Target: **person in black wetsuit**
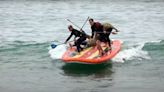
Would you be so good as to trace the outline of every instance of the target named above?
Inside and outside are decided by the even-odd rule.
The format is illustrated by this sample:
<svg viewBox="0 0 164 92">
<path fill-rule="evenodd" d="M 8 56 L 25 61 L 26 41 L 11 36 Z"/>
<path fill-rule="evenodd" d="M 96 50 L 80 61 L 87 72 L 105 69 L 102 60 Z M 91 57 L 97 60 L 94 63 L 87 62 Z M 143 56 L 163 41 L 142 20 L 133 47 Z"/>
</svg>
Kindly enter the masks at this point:
<svg viewBox="0 0 164 92">
<path fill-rule="evenodd" d="M 78 53 L 79 52 L 83 50 L 82 49 L 80 45 L 82 44 L 82 42 L 86 40 L 87 36 L 84 31 L 79 31 L 76 29 L 74 29 L 72 25 L 69 25 L 68 28 L 71 33 L 69 37 L 66 39 L 65 43 L 67 43 L 67 40 L 68 42 L 73 35 L 76 37 L 74 38 L 75 42 L 74 44 L 77 48 Z M 77 36 L 78 38 L 76 41 Z"/>
</svg>

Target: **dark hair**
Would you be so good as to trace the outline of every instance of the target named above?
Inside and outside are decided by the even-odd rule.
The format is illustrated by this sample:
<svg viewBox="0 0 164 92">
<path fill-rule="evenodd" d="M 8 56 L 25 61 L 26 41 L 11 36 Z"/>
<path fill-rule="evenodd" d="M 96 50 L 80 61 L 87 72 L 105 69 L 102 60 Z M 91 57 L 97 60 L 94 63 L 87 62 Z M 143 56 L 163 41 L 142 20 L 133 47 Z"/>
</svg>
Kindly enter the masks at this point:
<svg viewBox="0 0 164 92">
<path fill-rule="evenodd" d="M 68 28 L 73 28 L 73 26 L 72 25 L 68 25 Z"/>
<path fill-rule="evenodd" d="M 91 17 L 89 20 L 90 21 L 94 21 Z"/>
</svg>

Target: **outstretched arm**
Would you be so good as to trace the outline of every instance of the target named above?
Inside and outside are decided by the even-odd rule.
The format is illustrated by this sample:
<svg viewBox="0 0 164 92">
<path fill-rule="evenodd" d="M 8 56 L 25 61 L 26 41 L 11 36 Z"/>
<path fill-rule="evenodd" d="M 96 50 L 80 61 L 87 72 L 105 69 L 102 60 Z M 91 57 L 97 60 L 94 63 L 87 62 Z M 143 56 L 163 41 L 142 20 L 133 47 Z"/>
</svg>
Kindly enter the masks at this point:
<svg viewBox="0 0 164 92">
<path fill-rule="evenodd" d="M 118 28 L 117 30 L 114 26 L 112 26 L 115 31 L 118 32 L 119 32 Z"/>
<path fill-rule="evenodd" d="M 118 31 L 119 33 L 118 29 L 116 29 L 113 25 L 112 27 L 115 31 L 111 33 L 113 34 L 117 34 Z"/>
<path fill-rule="evenodd" d="M 69 37 L 68 37 L 64 43 L 67 43 L 68 39 L 69 41 L 71 37 L 72 37 L 73 33 L 71 33 Z"/>
</svg>

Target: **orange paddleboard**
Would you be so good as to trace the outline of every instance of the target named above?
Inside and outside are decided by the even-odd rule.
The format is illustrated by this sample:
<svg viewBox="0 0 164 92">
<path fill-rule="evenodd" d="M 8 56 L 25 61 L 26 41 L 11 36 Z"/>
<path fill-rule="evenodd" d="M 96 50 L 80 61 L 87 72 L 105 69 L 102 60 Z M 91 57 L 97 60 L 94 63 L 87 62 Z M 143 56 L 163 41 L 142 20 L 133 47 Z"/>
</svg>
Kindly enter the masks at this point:
<svg viewBox="0 0 164 92">
<path fill-rule="evenodd" d="M 78 54 L 77 54 L 75 50 L 77 49 L 75 47 L 71 48 L 68 48 L 66 52 L 63 54 L 62 59 L 64 62 L 69 63 L 77 63 L 92 64 L 99 64 L 107 61 L 114 57 L 119 51 L 121 48 L 121 44 L 119 40 L 113 40 L 111 46 L 112 46 L 112 50 L 108 51 L 106 51 L 105 55 L 101 56 L 99 56 L 99 52 L 96 47 L 89 47 L 85 49 Z M 105 43 L 101 43 L 101 45 L 104 51 L 108 48 L 103 44 Z"/>
</svg>

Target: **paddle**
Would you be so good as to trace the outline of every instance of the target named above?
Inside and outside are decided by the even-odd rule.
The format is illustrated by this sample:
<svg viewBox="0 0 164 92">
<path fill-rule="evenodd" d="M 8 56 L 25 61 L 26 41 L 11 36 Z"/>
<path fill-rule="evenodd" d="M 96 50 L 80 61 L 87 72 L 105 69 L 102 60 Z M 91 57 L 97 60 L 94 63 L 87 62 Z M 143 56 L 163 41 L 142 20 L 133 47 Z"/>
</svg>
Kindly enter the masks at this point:
<svg viewBox="0 0 164 92">
<path fill-rule="evenodd" d="M 89 18 L 89 15 L 86 20 L 82 26 L 81 28 L 73 22 L 71 20 L 67 19 L 67 21 L 68 21 L 78 28 L 81 30 L 79 31 L 81 31 L 87 22 Z"/>
<path fill-rule="evenodd" d="M 89 18 L 89 16 L 84 23 L 81 28 L 70 20 L 68 18 L 67 21 L 71 22 L 74 26 L 78 27 L 80 30 L 81 31 L 83 27 L 84 27 L 87 22 Z M 51 43 L 51 48 L 53 48 L 53 49 L 57 47 L 59 45 L 66 44 L 64 43 L 57 44 Z M 74 41 L 70 41 L 68 42 L 72 42 Z"/>
<path fill-rule="evenodd" d="M 89 19 L 90 18 L 89 15 L 84 23 L 81 28 L 73 22 L 71 20 L 67 19 L 67 21 L 68 21 L 81 30 L 79 31 L 83 33 L 84 33 L 88 36 L 86 37 L 89 38 L 91 37 L 88 35 L 82 30 L 85 25 Z"/>
<path fill-rule="evenodd" d="M 80 30 L 82 30 L 82 29 L 85 25 L 87 22 L 89 18 L 89 15 L 88 17 L 84 23 Z"/>
<path fill-rule="evenodd" d="M 67 21 L 68 21 L 78 28 L 81 29 L 80 27 L 70 20 L 68 18 Z"/>
</svg>

